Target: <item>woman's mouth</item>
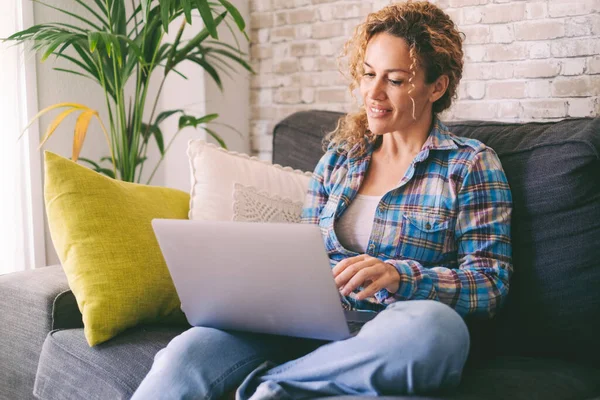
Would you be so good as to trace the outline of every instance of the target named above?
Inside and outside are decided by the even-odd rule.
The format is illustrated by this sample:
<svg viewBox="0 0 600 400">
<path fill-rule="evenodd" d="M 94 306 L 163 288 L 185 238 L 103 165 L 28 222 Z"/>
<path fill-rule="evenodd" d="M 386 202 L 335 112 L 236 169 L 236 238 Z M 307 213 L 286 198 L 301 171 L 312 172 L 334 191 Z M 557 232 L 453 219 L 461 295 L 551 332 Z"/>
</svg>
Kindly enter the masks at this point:
<svg viewBox="0 0 600 400">
<path fill-rule="evenodd" d="M 377 107 L 371 106 L 367 108 L 368 114 L 369 117 L 378 118 L 386 116 L 390 113 L 391 113 L 391 110 L 379 107 Z"/>
</svg>

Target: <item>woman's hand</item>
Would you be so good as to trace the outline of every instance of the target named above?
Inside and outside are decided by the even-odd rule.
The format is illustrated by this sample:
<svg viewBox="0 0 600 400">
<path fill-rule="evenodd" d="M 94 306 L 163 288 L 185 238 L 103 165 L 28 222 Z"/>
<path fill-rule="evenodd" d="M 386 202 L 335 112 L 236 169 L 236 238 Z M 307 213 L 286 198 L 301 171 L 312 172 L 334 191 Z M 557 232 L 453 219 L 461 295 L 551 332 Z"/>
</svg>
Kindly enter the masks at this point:
<svg viewBox="0 0 600 400">
<path fill-rule="evenodd" d="M 370 283 L 367 287 L 360 292 L 356 297 L 358 300 L 362 300 L 373 295 L 380 290 L 384 288 L 391 293 L 395 293 L 399 288 L 401 276 L 395 267 L 376 258 L 364 254 L 358 256 L 346 258 L 338 263 L 332 270 L 336 284 L 342 295 L 347 296 L 358 287 Z"/>
</svg>

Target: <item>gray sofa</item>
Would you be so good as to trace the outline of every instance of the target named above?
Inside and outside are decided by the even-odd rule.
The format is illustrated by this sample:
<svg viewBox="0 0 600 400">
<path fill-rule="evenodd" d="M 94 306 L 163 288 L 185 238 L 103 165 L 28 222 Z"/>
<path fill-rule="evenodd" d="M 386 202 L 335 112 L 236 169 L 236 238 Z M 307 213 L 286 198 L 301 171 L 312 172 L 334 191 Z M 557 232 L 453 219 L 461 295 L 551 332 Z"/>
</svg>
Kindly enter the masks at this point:
<svg viewBox="0 0 600 400">
<path fill-rule="evenodd" d="M 508 302 L 495 319 L 488 321 L 467 320 L 472 340 L 471 352 L 461 385 L 456 392 L 430 394 L 430 399 L 591 399 L 600 396 L 600 207 L 600 117 L 547 123 L 507 124 L 483 122 L 452 123 L 454 133 L 476 138 L 496 149 L 504 166 L 514 197 L 513 232 L 515 271 Z M 35 398 L 50 399 L 120 399 L 129 397 L 150 368 L 155 353 L 187 327 L 183 326 L 140 326 L 94 348 L 88 347 L 84 338 L 81 317 L 60 265 L 37 270 L 0 276 L 0 399 L 15 400 Z M 332 129 L 341 114 L 322 111 L 308 111 L 294 114 L 280 122 L 274 130 L 274 162 L 305 170 L 312 170 L 322 153 L 321 140 L 323 133 Z"/>
</svg>

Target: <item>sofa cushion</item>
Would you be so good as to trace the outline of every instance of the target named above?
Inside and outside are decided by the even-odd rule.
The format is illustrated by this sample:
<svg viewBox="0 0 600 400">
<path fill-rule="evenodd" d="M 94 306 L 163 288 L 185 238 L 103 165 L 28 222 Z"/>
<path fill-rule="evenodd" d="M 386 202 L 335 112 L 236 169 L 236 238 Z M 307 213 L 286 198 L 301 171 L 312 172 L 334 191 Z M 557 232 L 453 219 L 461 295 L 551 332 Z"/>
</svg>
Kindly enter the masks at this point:
<svg viewBox="0 0 600 400">
<path fill-rule="evenodd" d="M 181 331 L 175 328 L 148 326 L 130 330 L 107 342 L 91 348 L 86 343 L 82 329 L 52 331 L 46 339 L 40 359 L 34 393 L 41 399 L 126 399 L 130 397 L 149 370 L 155 354 Z M 600 370 L 582 367 L 565 361 L 537 359 L 519 357 L 502 357 L 480 364 L 472 364 L 465 370 L 462 382 L 457 392 L 450 395 L 427 397 L 433 399 L 510 399 L 515 400 L 537 398 L 548 400 L 579 399 L 590 398 L 600 394 Z M 389 397 L 396 399 L 414 398 L 408 397 Z"/>
<path fill-rule="evenodd" d="M 478 139 L 493 148 L 500 157 L 513 193 L 514 207 L 512 223 L 514 272 L 507 304 L 493 324 L 477 330 L 487 333 L 474 341 L 496 350 L 499 354 L 556 357 L 586 361 L 598 364 L 600 343 L 593 333 L 600 331 L 600 253 L 600 118 L 583 118 L 546 123 L 457 122 L 448 124 L 455 134 Z M 295 113 L 279 123 L 274 130 L 274 162 L 306 170 L 313 169 L 323 152 L 321 143 L 324 133 L 333 130 L 341 113 L 318 111 Z"/>
<path fill-rule="evenodd" d="M 282 167 L 247 155 L 226 150 L 201 140 L 190 140 L 187 152 L 190 162 L 192 178 L 192 184 L 189 220 L 229 220 L 255 222 L 299 222 L 305 195 L 312 173 Z"/>
<path fill-rule="evenodd" d="M 45 152 L 45 180 L 44 191 L 46 208 L 52 241 L 82 315 L 88 343 L 92 346 L 107 340 L 124 330 L 138 324 L 178 320 L 184 324 L 185 319 L 180 310 L 180 302 L 151 225 L 151 220 L 155 218 L 173 218 L 186 219 L 189 209 L 190 194 L 174 189 L 137 184 L 112 179 L 50 152 Z M 64 305 L 65 301 L 58 301 L 57 306 Z"/>
<path fill-rule="evenodd" d="M 108 341 L 90 348 L 87 343 L 82 328 L 51 331 L 45 341 L 40 357 L 34 388 L 34 394 L 41 399 L 129 399 L 151 367 L 155 354 L 167 345 L 171 339 L 187 328 L 180 327 L 144 326 L 129 330 Z"/>
</svg>

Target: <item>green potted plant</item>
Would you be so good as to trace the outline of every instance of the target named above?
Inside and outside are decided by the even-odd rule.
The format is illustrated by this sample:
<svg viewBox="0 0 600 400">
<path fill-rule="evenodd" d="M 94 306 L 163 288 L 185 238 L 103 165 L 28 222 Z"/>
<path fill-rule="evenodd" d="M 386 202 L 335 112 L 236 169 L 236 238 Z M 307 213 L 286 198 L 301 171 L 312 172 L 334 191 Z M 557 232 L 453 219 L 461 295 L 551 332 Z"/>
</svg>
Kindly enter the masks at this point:
<svg viewBox="0 0 600 400">
<path fill-rule="evenodd" d="M 248 41 L 245 29 L 245 22 L 237 9 L 226 0 L 131 0 L 130 8 L 126 7 L 125 0 L 73 0 L 86 10 L 87 16 L 77 15 L 66 10 L 38 1 L 41 4 L 81 21 L 80 26 L 59 22 L 36 25 L 14 34 L 5 39 L 32 45 L 32 50 L 40 54 L 42 62 L 53 55 L 68 61 L 73 68 L 53 68 L 56 70 L 88 78 L 99 84 L 104 91 L 109 120 L 107 128 L 100 118 L 98 111 L 81 104 L 71 103 L 59 103 L 43 109 L 33 120 L 56 108 L 63 110 L 48 127 L 40 145 L 44 143 L 70 114 L 79 113 L 75 126 L 72 161 L 82 160 L 95 170 L 108 176 L 130 182 L 140 182 L 150 142 L 154 142 L 161 154 L 147 183 L 152 179 L 165 154 L 181 129 L 189 126 L 200 127 L 225 147 L 225 144 L 219 135 L 204 125 L 218 118 L 217 113 L 198 117 L 186 114 L 182 109 L 157 112 L 157 103 L 168 74 L 175 73 L 186 79 L 176 68 L 181 62 L 189 61 L 204 69 L 221 89 L 221 74 L 233 69 L 231 64 L 240 65 L 252 73 L 250 65 L 244 60 L 245 54 L 235 47 L 218 40 L 217 26 L 225 24 L 234 35 L 240 31 Z M 110 154 L 96 162 L 79 156 L 91 119 L 97 119 L 107 140 Z M 153 72 L 162 73 L 162 79 L 149 116 L 144 115 L 144 107 L 149 98 L 149 83 Z M 179 116 L 179 129 L 166 146 L 159 124 L 172 116 Z M 186 26 L 192 23 L 192 15 L 197 9 L 205 27 L 189 40 L 182 40 L 182 34 Z M 184 16 L 173 43 L 166 43 L 163 39 L 173 21 Z M 133 78 L 135 93 L 126 97 L 125 86 Z M 112 167 L 105 167 L 107 161 Z"/>
</svg>

